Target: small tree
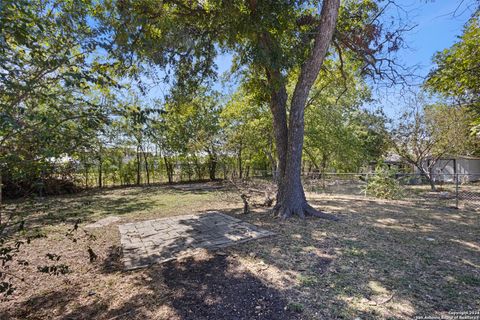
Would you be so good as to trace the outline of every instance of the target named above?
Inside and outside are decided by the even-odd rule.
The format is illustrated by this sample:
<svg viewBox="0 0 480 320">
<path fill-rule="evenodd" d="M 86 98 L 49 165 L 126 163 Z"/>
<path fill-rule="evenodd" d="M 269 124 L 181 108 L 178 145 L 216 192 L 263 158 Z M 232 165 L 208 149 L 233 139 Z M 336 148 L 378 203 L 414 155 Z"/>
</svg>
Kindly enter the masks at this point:
<svg viewBox="0 0 480 320">
<path fill-rule="evenodd" d="M 432 190 L 435 190 L 435 185 L 432 173 L 433 168 L 437 161 L 446 152 L 439 152 L 433 157 L 431 156 L 437 142 L 431 135 L 422 110 L 415 106 L 413 109 L 405 112 L 401 117 L 398 123 L 393 130 L 392 134 L 393 146 L 395 150 L 404 160 L 412 165 L 419 170 L 422 175 L 426 177 L 430 185 Z"/>
<path fill-rule="evenodd" d="M 466 154 L 473 152 L 476 148 L 477 143 L 474 137 L 469 134 L 467 125 L 471 119 L 467 110 L 463 107 L 451 107 L 440 104 L 430 105 L 426 105 L 421 102 L 422 98 L 417 96 L 408 110 L 403 114 L 395 125 L 392 131 L 392 139 L 394 150 L 407 162 L 414 166 L 428 181 L 432 190 L 435 190 L 434 174 L 433 170 L 439 159 L 447 155 Z"/>
<path fill-rule="evenodd" d="M 395 178 L 395 174 L 396 172 L 388 168 L 383 164 L 379 164 L 375 170 L 375 174 L 370 178 L 368 180 L 366 187 L 366 193 L 373 196 L 378 198 L 389 199 L 398 199 L 402 197 L 403 191 L 399 183 Z"/>
</svg>

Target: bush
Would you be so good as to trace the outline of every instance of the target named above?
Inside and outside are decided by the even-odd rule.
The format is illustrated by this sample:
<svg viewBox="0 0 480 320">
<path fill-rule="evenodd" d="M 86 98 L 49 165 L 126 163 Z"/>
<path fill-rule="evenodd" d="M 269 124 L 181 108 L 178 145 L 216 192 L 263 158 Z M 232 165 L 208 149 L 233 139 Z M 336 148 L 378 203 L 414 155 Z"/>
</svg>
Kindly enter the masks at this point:
<svg viewBox="0 0 480 320">
<path fill-rule="evenodd" d="M 400 199 L 403 195 L 403 190 L 398 181 L 395 177 L 397 173 L 393 170 L 389 169 L 384 165 L 380 165 L 376 167 L 374 174 L 368 177 L 367 185 L 365 190 L 367 194 L 378 198 L 387 199 Z"/>
<path fill-rule="evenodd" d="M 44 196 L 53 195 L 71 194 L 79 192 L 83 189 L 77 185 L 73 179 L 63 178 L 47 177 L 49 178 L 32 180 L 26 179 L 14 181 L 9 179 L 4 181 L 2 189 L 4 198 L 8 199 L 12 199 L 34 195 Z"/>
</svg>

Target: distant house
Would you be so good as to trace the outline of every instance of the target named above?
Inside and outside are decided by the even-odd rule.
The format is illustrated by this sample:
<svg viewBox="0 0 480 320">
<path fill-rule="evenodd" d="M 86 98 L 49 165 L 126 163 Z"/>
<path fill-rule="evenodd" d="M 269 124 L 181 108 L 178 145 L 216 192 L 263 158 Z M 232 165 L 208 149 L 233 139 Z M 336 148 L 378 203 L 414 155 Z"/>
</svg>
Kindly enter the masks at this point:
<svg viewBox="0 0 480 320">
<path fill-rule="evenodd" d="M 443 182 L 454 182 L 455 174 L 459 174 L 459 181 L 469 182 L 480 181 L 480 157 L 464 156 L 444 156 L 438 160 L 432 168 L 432 172 L 436 181 Z M 419 170 L 415 170 L 417 174 Z M 430 161 L 429 159 L 424 161 Z"/>
<path fill-rule="evenodd" d="M 414 170 L 412 170 L 412 166 L 403 160 L 400 155 L 399 155 L 395 153 L 388 153 L 383 159 L 380 163 L 384 164 L 386 166 L 390 169 L 403 173 L 410 173 Z M 371 161 L 368 166 L 367 168 L 367 172 L 371 173 L 375 172 L 376 167 L 379 163 L 379 161 Z"/>
</svg>

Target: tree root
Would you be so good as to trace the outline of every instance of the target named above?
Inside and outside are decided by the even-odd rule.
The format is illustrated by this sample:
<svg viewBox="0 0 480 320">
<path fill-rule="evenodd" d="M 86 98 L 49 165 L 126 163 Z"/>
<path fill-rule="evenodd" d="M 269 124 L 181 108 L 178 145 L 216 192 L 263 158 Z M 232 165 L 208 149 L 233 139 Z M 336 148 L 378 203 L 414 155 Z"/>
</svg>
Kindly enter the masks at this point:
<svg viewBox="0 0 480 320">
<path fill-rule="evenodd" d="M 306 209 L 305 209 L 308 213 L 309 215 L 320 218 L 333 221 L 339 221 L 339 219 L 338 217 L 331 214 L 326 213 L 322 211 L 316 209 L 311 206 L 307 203 L 306 205 Z"/>
<path fill-rule="evenodd" d="M 295 206 L 284 206 L 278 203 L 274 207 L 272 210 L 272 213 L 282 219 L 285 220 L 292 217 L 296 215 L 302 219 L 304 219 L 308 216 L 316 217 L 332 221 L 339 221 L 339 218 L 331 214 L 326 213 L 316 209 L 312 207 L 312 206 L 305 202 L 304 204 Z"/>
</svg>

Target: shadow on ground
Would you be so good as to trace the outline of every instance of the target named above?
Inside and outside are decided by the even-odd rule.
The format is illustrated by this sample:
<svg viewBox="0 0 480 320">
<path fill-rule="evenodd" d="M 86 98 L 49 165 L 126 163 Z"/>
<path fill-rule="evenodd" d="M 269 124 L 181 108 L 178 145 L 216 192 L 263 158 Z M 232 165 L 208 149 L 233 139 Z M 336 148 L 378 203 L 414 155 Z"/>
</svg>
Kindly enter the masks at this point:
<svg viewBox="0 0 480 320">
<path fill-rule="evenodd" d="M 199 206 L 203 203 L 207 204 L 220 193 L 224 193 L 220 183 L 211 183 L 200 182 L 196 183 L 165 185 L 133 186 L 121 188 L 101 189 L 94 189 L 75 194 L 56 196 L 45 198 L 7 201 L 5 216 L 13 215 L 18 220 L 24 220 L 30 229 L 48 226 L 54 226 L 64 223 L 86 223 L 95 221 L 108 216 L 129 216 L 148 213 L 158 213 L 158 211 L 169 211 L 178 206 L 188 207 L 193 204 Z M 140 219 L 146 219 L 145 215 Z"/>
<path fill-rule="evenodd" d="M 164 218 L 124 224 L 119 226 L 124 259 L 126 269 L 134 269 L 148 266 L 152 264 L 164 262 L 175 257 L 190 256 L 203 249 L 213 249 L 226 247 L 272 235 L 273 233 L 219 212 L 206 212 L 199 214 Z"/>
<path fill-rule="evenodd" d="M 139 293 L 131 292 L 128 300 L 117 306 L 112 306 L 106 300 L 99 301 L 95 299 L 91 302 L 78 307 L 71 307 L 72 301 L 79 301 L 85 299 L 82 292 L 73 288 L 63 291 L 55 291 L 45 295 L 33 297 L 17 307 L 17 314 L 0 313 L 0 318 L 7 319 L 12 317 L 25 318 L 36 317 L 28 310 L 51 310 L 51 314 L 45 311 L 44 315 L 62 319 L 205 319 L 299 319 L 299 314 L 292 310 L 288 310 L 286 298 L 277 290 L 265 284 L 249 271 L 244 269 L 236 260 L 224 255 L 215 255 L 207 258 L 190 258 L 180 261 L 174 261 L 152 267 L 142 272 L 135 280 L 134 286 L 142 289 Z"/>
<path fill-rule="evenodd" d="M 121 253 L 115 243 L 108 243 L 109 250 L 88 273 L 75 274 L 71 284 L 56 287 L 52 284 L 47 290 L 29 295 L 1 313 L 0 318 L 35 319 L 49 318 L 64 319 L 321 319 L 409 319 L 417 315 L 437 315 L 449 311 L 466 311 L 480 309 L 480 274 L 479 215 L 475 212 L 450 210 L 404 201 L 379 201 L 371 199 L 348 197 L 311 198 L 312 204 L 339 215 L 342 221 L 334 222 L 316 219 L 281 221 L 272 217 L 266 210 L 259 210 L 249 215 L 240 215 L 241 208 L 223 212 L 276 233 L 275 237 L 261 239 L 178 261 L 173 261 L 132 272 L 124 272 L 120 261 Z M 212 202 L 210 210 L 221 209 Z"/>
</svg>

